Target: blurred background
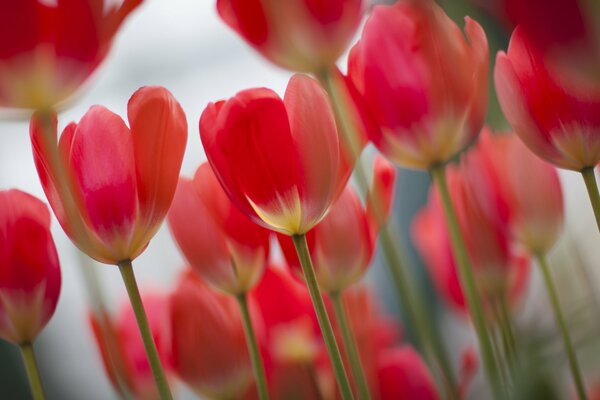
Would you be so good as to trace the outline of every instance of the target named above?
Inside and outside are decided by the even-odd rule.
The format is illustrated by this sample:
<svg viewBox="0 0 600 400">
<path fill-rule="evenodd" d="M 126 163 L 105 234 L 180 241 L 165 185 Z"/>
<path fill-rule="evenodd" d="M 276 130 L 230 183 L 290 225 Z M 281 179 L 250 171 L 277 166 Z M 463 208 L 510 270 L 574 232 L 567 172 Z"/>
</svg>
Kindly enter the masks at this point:
<svg viewBox="0 0 600 400">
<path fill-rule="evenodd" d="M 129 96 L 142 85 L 162 85 L 169 89 L 180 102 L 187 115 L 189 128 L 188 146 L 181 174 L 191 176 L 199 164 L 205 159 L 198 135 L 199 115 L 208 102 L 230 97 L 239 91 L 251 87 L 266 86 L 283 95 L 290 73 L 271 65 L 257 54 L 220 21 L 216 13 L 214 0 L 146 0 L 129 18 L 115 40 L 112 52 L 74 104 L 59 115 L 59 131 L 72 120 L 78 121 L 91 105 L 100 104 L 125 117 Z M 117 267 L 94 263 L 78 252 L 54 220 L 53 231 L 59 252 L 63 275 L 63 287 L 56 314 L 35 344 L 41 371 L 49 399 L 111 399 L 116 397 L 103 370 L 101 359 L 92 336 L 87 315 L 92 301 L 86 281 L 96 281 L 109 309 L 114 311 L 127 296 Z M 597 231 L 585 189 L 578 174 L 561 172 L 565 196 L 567 228 L 561 243 L 552 256 L 553 271 L 560 287 L 563 306 L 573 325 L 580 324 L 582 328 L 573 332 L 587 381 L 592 383 L 600 375 L 597 316 L 600 309 L 598 262 L 600 254 Z M 443 337 L 448 342 L 453 362 L 457 365 L 460 354 L 473 340 L 466 320 L 440 305 L 410 242 L 409 229 L 413 215 L 426 200 L 429 178 L 425 173 L 402 170 L 399 174 L 393 222 L 422 280 L 414 283 L 427 289 L 430 311 L 439 317 Z M 16 187 L 45 199 L 33 163 L 26 120 L 0 120 L 0 187 L 4 189 Z M 554 322 L 535 268 L 528 296 L 517 318 L 518 330 L 523 334 L 543 337 L 551 343 L 549 373 L 566 398 L 572 393 L 559 341 L 555 339 Z M 185 264 L 165 225 L 134 265 L 141 289 L 169 290 Z M 498 49 L 507 47 L 509 31 L 490 12 L 494 2 L 449 0 L 440 2 L 461 27 L 464 15 L 470 15 L 484 26 L 490 42 L 490 55 L 492 62 Z M 17 347 L 0 342 L 0 399 L 29 399 L 27 380 Z M 399 313 L 396 297 L 385 269 L 377 257 L 368 278 L 375 287 L 382 306 L 390 313 Z M 492 89 L 488 122 L 494 129 L 507 129 Z M 482 398 L 482 385 L 478 379 L 470 393 L 472 399 Z M 194 397 L 180 384 L 176 397 L 186 399 Z M 368 148 L 366 157 L 375 151 Z"/>
</svg>

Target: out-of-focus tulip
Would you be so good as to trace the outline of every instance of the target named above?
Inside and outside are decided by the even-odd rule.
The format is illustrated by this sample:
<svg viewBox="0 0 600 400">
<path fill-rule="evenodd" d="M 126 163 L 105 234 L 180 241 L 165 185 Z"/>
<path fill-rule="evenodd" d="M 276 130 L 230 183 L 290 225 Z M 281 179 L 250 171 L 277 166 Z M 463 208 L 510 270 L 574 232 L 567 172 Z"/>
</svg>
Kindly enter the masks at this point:
<svg viewBox="0 0 600 400">
<path fill-rule="evenodd" d="M 63 228 L 77 246 L 91 257 L 101 262 L 115 264 L 135 258 L 144 250 L 166 216 L 174 194 L 187 139 L 187 126 L 185 116 L 179 104 L 166 89 L 159 87 L 144 87 L 135 92 L 128 103 L 129 128 L 120 117 L 101 106 L 93 106 L 77 124 L 72 122 L 64 130 L 59 142 L 60 152 L 69 177 L 71 189 L 77 204 L 79 213 L 85 225 L 85 230 L 75 237 L 72 228 L 72 222 L 67 217 L 57 187 L 58 171 L 51 169 L 50 156 L 42 145 L 44 130 L 38 115 L 34 115 L 31 122 L 31 134 L 36 165 L 44 189 L 52 207 Z"/>
<path fill-rule="evenodd" d="M 551 165 L 545 162 L 532 153 L 514 134 L 500 134 L 494 135 L 488 130 L 484 130 L 477 145 L 465 158 L 465 165 L 463 169 L 472 179 L 477 179 L 474 183 L 479 189 L 477 193 L 496 192 L 498 197 L 497 201 L 490 201 L 482 196 L 480 203 L 492 218 L 504 218 L 516 241 L 522 245 L 532 254 L 544 254 L 550 250 L 559 238 L 564 222 L 564 212 L 562 192 L 557 170 Z M 505 208 L 505 215 L 498 216 L 498 210 Z"/>
<path fill-rule="evenodd" d="M 160 399 L 159 395 L 146 354 L 142 339 L 137 326 L 135 316 L 128 301 L 122 305 L 118 314 L 114 321 L 109 315 L 98 316 L 92 313 L 90 319 L 93 331 L 102 359 L 104 367 L 113 385 L 117 391 L 125 390 L 137 399 L 149 400 Z M 144 307 L 146 311 L 151 331 L 159 354 L 168 376 L 171 371 L 171 358 L 169 342 L 170 329 L 166 297 L 157 293 L 148 292 L 142 295 Z"/>
<path fill-rule="evenodd" d="M 496 58 L 495 83 L 501 106 L 508 120 L 523 142 L 537 155 L 562 168 L 578 171 L 595 166 L 600 162 L 600 137 L 597 133 L 600 128 L 600 84 L 591 82 L 584 83 L 579 79 L 566 74 L 559 75 L 551 67 L 552 61 L 544 58 L 543 54 L 535 48 L 520 26 L 513 32 L 507 53 L 500 52 Z"/>
<path fill-rule="evenodd" d="M 253 47 L 271 62 L 288 69 L 305 72 L 317 72 L 332 66 L 346 48 L 355 32 L 362 16 L 362 0 L 293 0 L 284 2 L 265 0 L 217 0 L 217 9 L 221 18 Z"/>
<path fill-rule="evenodd" d="M 307 240 L 312 260 L 320 287 L 328 293 L 339 293 L 362 278 L 372 259 L 380 223 L 385 222 L 383 218 L 378 218 L 374 215 L 375 201 L 379 202 L 382 216 L 388 217 L 390 210 L 395 181 L 395 171 L 392 165 L 379 156 L 375 163 L 373 182 L 368 207 L 364 207 L 355 191 L 348 185 L 338 200 L 334 203 L 326 217 L 314 228 L 307 233 Z M 302 270 L 291 238 L 282 235 L 278 235 L 279 242 L 289 265 L 298 276 L 302 276 Z M 374 195 L 375 190 L 379 195 Z"/>
<path fill-rule="evenodd" d="M 508 222 L 499 218 L 489 218 L 475 194 L 480 189 L 455 167 L 451 165 L 448 169 L 448 183 L 453 203 L 456 208 L 462 233 L 465 240 L 479 289 L 486 306 L 491 306 L 494 302 L 505 301 L 513 306 L 518 303 L 525 291 L 529 273 L 529 260 L 515 249 L 508 231 Z M 452 254 L 450 240 L 437 187 L 432 187 L 427 207 L 419 212 L 413 223 L 413 239 L 425 261 L 435 285 L 448 302 L 457 309 L 466 311 L 465 300 L 458 277 L 458 271 Z"/>
<path fill-rule="evenodd" d="M 17 1 L 3 0 L 0 4 L 0 36 L 2 40 L 0 44 L 0 107 L 42 109 L 48 109 L 69 98 L 89 77 L 104 59 L 110 49 L 112 40 L 124 20 L 143 0 L 124 0 L 116 4 L 107 0 L 57 0 L 53 1 L 33 0 L 21 0 Z"/>
<path fill-rule="evenodd" d="M 401 347 L 388 350 L 380 355 L 378 361 L 378 377 L 380 389 L 380 400 L 386 400 L 405 399 L 436 400 L 440 398 L 432 377 L 427 367 L 419 355 L 412 347 L 406 345 Z"/>
<path fill-rule="evenodd" d="M 258 223 L 273 230 L 289 235 L 306 233 L 320 221 L 341 192 L 350 175 L 352 166 L 345 162 L 334 119 L 326 93 L 320 88 L 317 82 L 307 76 L 295 75 L 289 82 L 283 102 L 273 91 L 264 88 L 242 91 L 229 100 L 209 104 L 200 118 L 200 134 L 207 157 L 218 179 L 234 204 L 245 214 Z"/>
<path fill-rule="evenodd" d="M 351 50 L 348 67 L 349 75 L 364 98 L 371 114 L 381 127 L 380 131 L 375 130 L 370 140 L 390 159 L 403 166 L 424 169 L 448 161 L 475 139 L 483 123 L 487 102 L 488 46 L 483 28 L 473 20 L 466 18 L 465 35 L 457 26 L 433 1 L 399 1 L 395 5 L 375 7 L 365 26 L 361 39 Z"/>
<path fill-rule="evenodd" d="M 176 193 L 168 217 L 169 225 L 176 242 L 193 269 L 197 272 L 209 283 L 219 289 L 234 295 L 245 293 L 254 286 L 264 270 L 269 251 L 269 240 L 270 232 L 252 222 L 235 207 L 226 195 L 208 163 L 204 163 L 197 170 L 193 180 L 180 178 Z"/>
<path fill-rule="evenodd" d="M 253 382 L 253 373 L 245 338 L 239 306 L 233 297 L 216 292 L 201 281 L 195 272 L 188 270 L 182 276 L 169 301 L 169 307 L 171 319 L 171 334 L 173 358 L 173 367 L 180 378 L 197 394 L 211 398 L 240 398 Z"/>
<path fill-rule="evenodd" d="M 58 256 L 50 231 L 50 214 L 46 205 L 36 198 L 19 190 L 0 191 L 0 338 L 19 344 L 31 343 L 45 326 L 54 313 L 60 292 L 61 278 Z"/>
</svg>

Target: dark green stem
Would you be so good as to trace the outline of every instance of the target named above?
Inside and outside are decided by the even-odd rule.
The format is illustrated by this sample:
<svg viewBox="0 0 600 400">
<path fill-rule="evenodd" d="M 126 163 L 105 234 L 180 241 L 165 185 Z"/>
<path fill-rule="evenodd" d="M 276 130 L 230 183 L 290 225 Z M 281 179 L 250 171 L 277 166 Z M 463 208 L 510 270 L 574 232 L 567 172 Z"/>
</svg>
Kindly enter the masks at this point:
<svg viewBox="0 0 600 400">
<path fill-rule="evenodd" d="M 247 296 L 246 293 L 236 296 L 240 307 L 246 339 L 254 372 L 258 392 L 260 400 L 265 400 L 269 398 L 263 362 L 259 349 L 249 312 L 247 300 Z"/>
<path fill-rule="evenodd" d="M 465 295 L 470 315 L 478 338 L 481 355 L 487 376 L 489 380 L 495 397 L 500 398 L 504 397 L 503 390 L 498 377 L 499 372 L 497 362 L 494 357 L 490 335 L 484 315 L 482 299 L 478 291 L 465 243 L 460 228 L 457 216 L 448 189 L 445 170 L 445 165 L 438 165 L 431 168 L 430 172 L 439 191 L 449 231 L 453 253 L 458 270 L 462 289 Z"/>
<path fill-rule="evenodd" d="M 29 381 L 33 399 L 36 400 L 42 400 L 45 398 L 41 379 L 36 359 L 34 352 L 32 343 L 22 343 L 20 347 L 22 355 L 26 369 Z"/>
<path fill-rule="evenodd" d="M 138 327 L 143 341 L 147 356 L 160 396 L 162 400 L 171 400 L 172 398 L 166 377 L 156 347 L 148 322 L 133 270 L 131 261 L 127 260 L 122 262 L 118 265 L 136 318 Z"/>
<path fill-rule="evenodd" d="M 339 292 L 329 294 L 333 303 L 336 319 L 341 333 L 345 351 L 348 357 L 352 371 L 358 389 L 359 399 L 370 399 L 369 388 L 356 343 L 347 319 L 346 310 L 345 310 L 341 295 Z"/>
<path fill-rule="evenodd" d="M 580 369 L 575 352 L 565 320 L 562 312 L 555 285 L 549 269 L 548 263 L 544 254 L 538 254 L 536 257 L 542 272 L 543 277 L 554 314 L 564 345 L 568 361 L 579 399 L 583 400 L 587 399 L 587 397 Z"/>
<path fill-rule="evenodd" d="M 293 235 L 292 237 L 305 279 L 323 337 L 336 378 L 342 399 L 353 399 L 352 392 L 333 331 L 318 284 L 310 256 L 305 235 L 301 234 L 299 235 Z"/>
<path fill-rule="evenodd" d="M 600 231 L 600 195 L 593 167 L 588 167 L 581 171 L 591 203 L 595 217 L 598 228 Z"/>
</svg>

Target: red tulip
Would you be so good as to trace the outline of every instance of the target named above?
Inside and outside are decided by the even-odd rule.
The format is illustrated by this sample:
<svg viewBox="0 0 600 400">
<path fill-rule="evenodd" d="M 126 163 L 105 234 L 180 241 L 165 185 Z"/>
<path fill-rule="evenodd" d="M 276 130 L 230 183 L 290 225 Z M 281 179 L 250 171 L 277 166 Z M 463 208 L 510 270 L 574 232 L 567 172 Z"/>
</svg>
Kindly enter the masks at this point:
<svg viewBox="0 0 600 400">
<path fill-rule="evenodd" d="M 589 167 L 593 167 L 600 162 L 600 137 L 597 133 L 600 128 L 600 84 L 591 82 L 583 83 L 579 78 L 566 74 L 558 75 L 552 65 L 552 61 L 544 58 L 543 54 L 534 47 L 521 28 L 517 27 L 512 36 L 507 54 L 500 52 L 496 58 L 495 82 L 501 106 L 509 122 L 523 141 L 534 153 L 559 167 L 579 171 Z"/>
<path fill-rule="evenodd" d="M 208 163 L 204 163 L 198 169 L 193 180 L 180 178 L 178 186 L 168 218 L 170 229 L 179 247 L 194 270 L 200 274 L 208 283 L 221 290 L 234 295 L 245 293 L 254 286 L 262 274 L 269 254 L 269 232 L 248 219 L 233 205 L 221 187 Z"/>
<path fill-rule="evenodd" d="M 31 343 L 45 326 L 54 313 L 60 292 L 61 276 L 58 257 L 50 231 L 50 215 L 46 205 L 36 198 L 18 190 L 0 191 L 0 337 L 16 344 Z"/>
<path fill-rule="evenodd" d="M 508 232 L 508 222 L 499 217 L 491 218 L 481 206 L 476 195 L 482 188 L 469 179 L 463 171 L 451 166 L 448 170 L 448 181 L 451 196 L 459 217 L 459 223 L 473 267 L 480 292 L 487 307 L 494 301 L 506 301 L 514 306 L 522 298 L 528 278 L 529 266 L 528 260 L 516 250 Z M 433 280 L 438 289 L 449 303 L 460 310 L 466 310 L 465 301 L 458 277 L 458 273 L 452 254 L 450 240 L 437 188 L 433 187 L 430 192 L 429 202 L 426 208 L 420 211 L 413 222 L 413 238 L 428 267 Z M 488 198 L 494 199 L 491 192 Z"/>
<path fill-rule="evenodd" d="M 125 18 L 140 4 L 142 0 L 123 0 L 119 5 L 103 0 L 57 0 L 53 1 L 33 0 L 1 0 L 0 5 L 0 36 L 2 40 L 0 46 L 0 107 L 30 108 L 44 110 L 68 99 L 90 76 L 106 56 L 110 49 L 112 40 Z"/>
<path fill-rule="evenodd" d="M 78 124 L 72 123 L 65 127 L 58 146 L 71 183 L 71 188 L 86 229 L 76 238 L 61 201 L 62 196 L 57 192 L 57 175 L 62 172 L 50 169 L 50 156 L 42 144 L 44 130 L 37 114 L 31 120 L 31 131 L 36 167 L 48 199 L 64 230 L 81 250 L 98 261 L 115 264 L 127 260 L 132 260 L 142 252 L 161 224 L 170 206 L 175 190 L 187 139 L 187 126 L 184 113 L 179 104 L 166 89 L 159 87 L 145 87 L 138 90 L 131 98 L 128 105 L 129 128 L 120 117 L 101 106 L 94 106 L 87 112 Z"/>
<path fill-rule="evenodd" d="M 253 47 L 269 60 L 274 63 L 288 69 L 306 72 L 316 72 L 332 66 L 346 48 L 355 32 L 362 16 L 362 0 L 301 0 L 281 1 L 259 0 L 217 0 L 217 9 L 221 18 Z"/>
<path fill-rule="evenodd" d="M 289 82 L 283 102 L 273 91 L 264 88 L 242 91 L 230 100 L 209 104 L 200 118 L 200 134 L 208 160 L 231 201 L 245 214 L 258 223 L 273 230 L 289 235 L 306 233 L 322 219 L 345 185 L 351 172 L 351 166 L 344 161 L 334 119 L 326 94 L 312 78 L 296 74 Z"/>
<path fill-rule="evenodd" d="M 399 1 L 395 5 L 375 7 L 365 26 L 361 39 L 352 49 L 348 65 L 349 75 L 364 98 L 371 114 L 382 129 L 372 131 L 371 140 L 385 155 L 400 165 L 424 169 L 449 160 L 475 139 L 483 123 L 487 102 L 488 47 L 485 34 L 479 24 L 467 17 L 464 34 L 448 16 L 432 1 Z"/>
<path fill-rule="evenodd" d="M 119 391 L 124 388 L 137 399 L 152 400 L 160 398 L 146 354 L 131 305 L 127 302 L 122 304 L 118 315 L 113 321 L 110 316 L 105 315 L 100 318 L 94 314 L 90 314 L 90 319 L 96 342 L 101 354 L 104 367 L 114 387 Z M 142 297 L 152 334 L 162 361 L 167 373 L 171 372 L 171 357 L 168 339 L 170 334 L 168 322 L 168 310 L 165 296 L 155 293 L 145 293 Z"/>
<path fill-rule="evenodd" d="M 497 201 L 489 201 L 489 196 L 481 199 L 480 204 L 484 207 L 489 206 L 487 213 L 492 216 L 498 215 L 498 209 L 505 208 L 505 215 L 496 217 L 504 219 L 516 241 L 522 245 L 532 254 L 545 254 L 551 249 L 558 239 L 564 225 L 564 212 L 562 192 L 557 170 L 551 165 L 538 158 L 513 134 L 494 135 L 488 130 L 484 130 L 478 143 L 465 159 L 466 164 L 463 169 L 473 179 L 477 179 L 477 186 L 488 189 L 476 191 L 484 197 L 486 193 L 496 193 Z"/>
<path fill-rule="evenodd" d="M 176 374 L 198 395 L 214 398 L 240 398 L 253 382 L 253 372 L 247 349 L 239 306 L 233 297 L 213 291 L 192 271 L 188 270 L 183 274 L 177 287 L 171 295 L 169 302 L 171 321 L 173 364 Z"/>
<path fill-rule="evenodd" d="M 406 345 L 395 349 L 391 349 L 380 355 L 379 360 L 378 375 L 381 394 L 380 400 L 412 399 L 427 400 L 438 400 L 440 397 L 432 377 L 424 362 L 415 350 L 409 346 Z"/>
<path fill-rule="evenodd" d="M 355 191 L 348 185 L 338 200 L 334 203 L 326 217 L 314 228 L 307 233 L 307 240 L 312 260 L 320 287 L 327 293 L 340 292 L 361 279 L 370 264 L 373 256 L 379 225 L 384 222 L 384 218 L 377 218 L 374 214 L 374 201 L 380 202 L 381 213 L 387 218 L 390 210 L 395 178 L 395 170 L 385 159 L 377 157 L 375 165 L 372 193 L 369 197 L 368 207 L 365 209 Z M 302 276 L 302 270 L 291 238 L 283 235 L 278 235 L 278 239 L 288 263 L 298 276 Z M 373 192 L 378 192 L 378 197 L 374 196 Z"/>
</svg>

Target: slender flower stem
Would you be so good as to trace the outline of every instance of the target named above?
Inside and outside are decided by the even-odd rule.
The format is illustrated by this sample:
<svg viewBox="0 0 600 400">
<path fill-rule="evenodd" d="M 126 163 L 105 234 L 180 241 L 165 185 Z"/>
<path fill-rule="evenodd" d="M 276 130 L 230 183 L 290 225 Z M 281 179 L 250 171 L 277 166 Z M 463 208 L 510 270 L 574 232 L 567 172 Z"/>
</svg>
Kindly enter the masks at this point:
<svg viewBox="0 0 600 400">
<path fill-rule="evenodd" d="M 20 345 L 22 355 L 27 372 L 31 389 L 32 395 L 34 400 L 42 400 L 45 398 L 41 379 L 36 359 L 34 352 L 32 343 L 27 342 Z"/>
<path fill-rule="evenodd" d="M 447 184 L 446 176 L 445 165 L 433 166 L 430 171 L 435 184 L 438 186 L 449 231 L 454 256 L 458 269 L 461 286 L 465 294 L 469 310 L 478 339 L 481 353 L 487 376 L 490 381 L 493 393 L 496 398 L 503 397 L 503 391 L 498 378 L 498 366 L 493 354 L 491 339 L 484 315 L 482 301 L 479 293 L 477 289 L 475 279 L 463 237 L 460 228 L 458 220 L 450 195 Z"/>
<path fill-rule="evenodd" d="M 580 400 L 585 400 L 587 397 L 580 369 L 572 342 L 570 336 L 561 308 L 554 282 L 550 272 L 548 263 L 544 254 L 537 254 L 536 256 L 539 266 L 540 266 L 556 321 L 564 344 L 569 364 L 578 395 Z"/>
<path fill-rule="evenodd" d="M 421 293 L 415 290 L 414 284 L 415 280 L 411 273 L 414 269 L 407 262 L 404 251 L 392 228 L 389 224 L 383 223 L 379 232 L 379 238 L 389 271 L 392 277 L 402 308 L 405 312 L 409 324 L 416 331 L 415 340 L 417 346 L 423 350 L 430 363 L 438 366 L 443 376 L 448 398 L 452 400 L 458 398 L 456 380 L 446 352 L 438 332 L 434 327 L 434 323 L 427 310 Z M 357 160 L 354 172 L 359 189 L 362 195 L 366 196 L 369 191 L 368 180 L 364 165 L 361 163 L 357 129 L 348 117 L 350 108 L 339 87 L 338 78 L 340 74 L 336 68 L 322 72 L 317 76 L 328 93 L 331 99 L 334 112 L 341 127 L 340 131 L 346 150 L 350 154 L 350 158 Z M 383 211 L 374 209 L 379 218 Z M 374 206 L 379 206 L 381 202 L 375 201 Z"/>
<path fill-rule="evenodd" d="M 594 213 L 597 225 L 600 231 L 600 195 L 593 167 L 588 167 L 581 171 L 591 203 Z"/>
<path fill-rule="evenodd" d="M 317 281 L 307 244 L 305 234 L 291 236 L 293 240 L 302 269 L 324 341 L 326 345 L 330 360 L 332 364 L 342 399 L 353 399 L 352 392 L 333 331 Z"/>
<path fill-rule="evenodd" d="M 357 385 L 359 397 L 361 399 L 370 399 L 369 388 L 356 343 L 350 328 L 341 295 L 338 291 L 330 294 L 330 297 L 333 303 L 336 319 L 342 335 L 343 344 L 349 359 L 351 369 Z"/>
<path fill-rule="evenodd" d="M 506 342 L 510 350 L 509 359 L 512 364 L 518 362 L 518 358 L 517 343 L 515 335 L 515 331 L 512 318 L 508 310 L 506 299 L 501 299 L 499 307 L 500 307 L 500 314 L 502 318 L 503 324 L 503 333 L 504 333 Z"/>
<path fill-rule="evenodd" d="M 171 400 L 172 398 L 168 384 L 156 347 L 148 322 L 133 270 L 131 261 L 127 260 L 122 262 L 118 265 L 125 285 L 127 290 L 131 305 L 135 315 L 140 333 L 142 337 L 148 360 L 151 367 L 155 382 L 159 391 L 162 400 Z"/>
<path fill-rule="evenodd" d="M 263 361 L 259 349 L 249 312 L 246 292 L 237 296 L 236 297 L 240 307 L 246 339 L 254 372 L 258 393 L 261 400 L 269 399 Z"/>
</svg>

